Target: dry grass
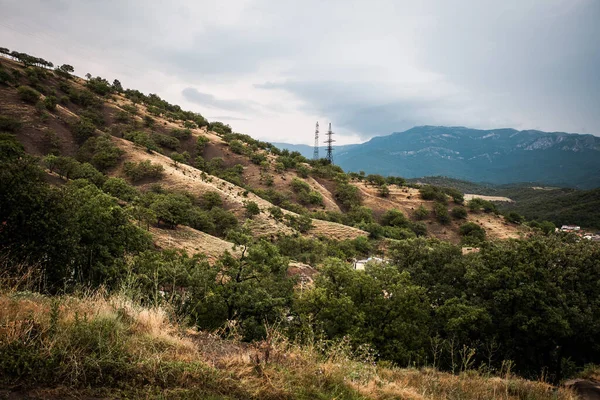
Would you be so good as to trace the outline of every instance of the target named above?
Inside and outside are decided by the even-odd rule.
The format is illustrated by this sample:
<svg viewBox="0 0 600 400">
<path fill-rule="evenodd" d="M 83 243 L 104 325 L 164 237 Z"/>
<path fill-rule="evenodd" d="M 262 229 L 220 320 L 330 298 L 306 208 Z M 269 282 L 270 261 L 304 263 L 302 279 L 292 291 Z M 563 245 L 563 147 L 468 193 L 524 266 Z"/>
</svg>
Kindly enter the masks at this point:
<svg viewBox="0 0 600 400">
<path fill-rule="evenodd" d="M 163 229 L 156 227 L 151 227 L 150 231 L 153 237 L 155 244 L 160 248 L 184 250 L 188 255 L 199 254 L 204 254 L 209 262 L 213 262 L 221 256 L 226 250 L 233 254 L 237 254 L 237 251 L 233 249 L 234 244 L 219 238 L 186 226 L 178 226 L 176 230 L 170 229 Z"/>
<path fill-rule="evenodd" d="M 216 335 L 182 328 L 172 321 L 168 309 L 142 307 L 122 296 L 108 296 L 99 292 L 78 297 L 52 298 L 34 294 L 12 293 L 0 294 L 0 353 L 1 381 L 10 385 L 19 384 L 18 392 L 33 398 L 62 398 L 67 394 L 81 396 L 166 398 L 305 399 L 533 399 L 575 400 L 575 396 L 568 390 L 555 388 L 545 383 L 523 380 L 507 373 L 502 377 L 489 378 L 472 371 L 457 376 L 430 369 L 405 369 L 377 366 L 368 350 L 351 351 L 347 340 L 334 343 L 317 341 L 303 345 L 291 343 L 275 329 L 269 329 L 268 340 L 250 345 L 220 338 Z M 6 369 L 10 362 L 20 359 L 27 358 L 29 366 L 19 371 Z M 48 365 L 40 362 L 45 359 L 54 361 Z"/>
</svg>

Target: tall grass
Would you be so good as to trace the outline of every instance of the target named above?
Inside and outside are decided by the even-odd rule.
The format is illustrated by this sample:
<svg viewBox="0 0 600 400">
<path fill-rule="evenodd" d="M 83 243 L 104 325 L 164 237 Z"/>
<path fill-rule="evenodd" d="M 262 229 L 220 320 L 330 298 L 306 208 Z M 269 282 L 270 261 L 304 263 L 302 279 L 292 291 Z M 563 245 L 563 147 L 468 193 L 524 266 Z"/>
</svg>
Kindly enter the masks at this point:
<svg viewBox="0 0 600 400">
<path fill-rule="evenodd" d="M 171 319 L 169 310 L 161 307 L 142 307 L 124 296 L 109 295 L 99 292 L 76 296 L 48 297 L 33 293 L 12 291 L 0 294 L 0 386 L 47 390 L 42 397 L 60 397 L 66 393 L 82 393 L 107 397 L 273 399 L 557 399 L 575 399 L 569 391 L 555 388 L 545 383 L 524 380 L 505 373 L 503 377 L 489 378 L 470 370 L 455 376 L 432 369 L 403 369 L 375 364 L 372 352 L 367 348 L 352 351 L 349 340 L 327 342 L 316 339 L 302 345 L 291 342 L 276 329 L 270 328 L 268 338 L 261 343 L 244 344 L 234 340 L 223 340 L 216 335 L 184 328 Z"/>
</svg>

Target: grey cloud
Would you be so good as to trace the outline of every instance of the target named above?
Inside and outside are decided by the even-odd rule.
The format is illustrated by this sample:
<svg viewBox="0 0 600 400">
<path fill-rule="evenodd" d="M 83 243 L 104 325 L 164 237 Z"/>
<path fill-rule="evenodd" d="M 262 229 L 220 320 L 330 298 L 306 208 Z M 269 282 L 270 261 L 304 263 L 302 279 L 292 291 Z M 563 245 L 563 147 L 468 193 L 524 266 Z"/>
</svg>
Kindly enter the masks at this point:
<svg viewBox="0 0 600 400">
<path fill-rule="evenodd" d="M 155 92 L 173 102 L 186 99 L 195 104 L 240 113 L 263 111 L 265 128 L 298 111 L 305 116 L 326 116 L 349 134 L 358 134 L 363 138 L 423 124 L 449 124 L 488 128 L 507 126 L 600 134 L 600 46 L 596 43 L 600 33 L 600 2 L 594 0 L 469 0 L 416 2 L 408 0 L 350 1 L 232 0 L 223 3 L 205 0 L 165 3 L 157 0 L 89 1 L 61 0 L 0 0 L 3 18 L 0 30 L 4 46 L 38 55 L 57 63 L 67 62 L 75 66 L 77 72 L 121 79 L 125 86 Z M 257 85 L 268 95 L 257 103 L 232 99 L 212 90 L 212 83 L 220 82 L 228 93 L 252 82 L 277 82 Z M 258 119 L 249 134 L 258 134 L 265 130 Z M 277 90 L 285 91 L 294 101 L 279 101 Z M 192 86 L 211 86 L 211 94 L 197 91 Z M 435 79 L 422 78 L 419 73 L 436 75 Z M 239 97 L 248 98 L 253 93 L 241 93 Z M 171 88 L 188 87 L 182 92 Z"/>
<path fill-rule="evenodd" d="M 210 121 L 211 120 L 224 121 L 247 121 L 250 119 L 245 118 L 230 116 L 224 115 L 222 116 L 209 116 Z"/>
<path fill-rule="evenodd" d="M 444 118 L 444 114 L 438 115 L 437 109 L 445 109 L 460 110 L 459 105 L 453 104 L 453 100 L 442 96 L 420 96 L 400 93 L 384 94 L 386 90 L 382 85 L 359 81 L 350 83 L 326 81 L 287 81 L 279 83 L 269 82 L 256 85 L 257 88 L 272 90 L 285 90 L 302 100 L 302 108 L 306 113 L 327 116 L 336 128 L 342 127 L 346 132 L 358 134 L 361 139 L 367 139 L 373 136 L 385 134 L 410 128 L 416 125 L 431 124 L 455 124 L 455 122 Z M 364 96 L 367 92 L 371 93 L 368 97 Z M 378 97 L 372 93 L 381 93 Z"/>
<path fill-rule="evenodd" d="M 248 101 L 227 99 L 220 99 L 211 94 L 200 92 L 194 88 L 189 87 L 182 90 L 183 97 L 189 101 L 205 107 L 217 108 L 219 109 L 240 112 L 256 112 L 256 103 Z"/>
</svg>

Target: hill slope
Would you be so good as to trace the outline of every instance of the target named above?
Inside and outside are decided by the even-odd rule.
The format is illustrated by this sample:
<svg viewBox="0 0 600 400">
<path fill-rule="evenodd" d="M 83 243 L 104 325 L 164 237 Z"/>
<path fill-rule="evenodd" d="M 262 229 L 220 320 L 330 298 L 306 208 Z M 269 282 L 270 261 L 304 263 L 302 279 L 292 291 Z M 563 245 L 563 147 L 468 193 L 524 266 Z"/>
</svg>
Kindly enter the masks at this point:
<svg viewBox="0 0 600 400">
<path fill-rule="evenodd" d="M 178 110 L 177 106 L 167 105 L 157 97 L 145 97 L 137 91 L 113 91 L 97 97 L 94 91 L 107 86 L 100 77 L 86 81 L 75 77 L 64 78 L 44 69 L 24 68 L 20 63 L 0 58 L 0 64 L 17 77 L 9 85 L 0 85 L 0 114 L 9 121 L 14 121 L 19 127 L 14 132 L 28 153 L 41 156 L 52 154 L 75 157 L 82 162 L 90 160 L 86 142 L 78 141 L 73 129 L 81 121 L 94 121 L 95 137 L 109 133 L 112 143 L 123 153 L 118 162 L 104 171 L 108 176 L 128 178 L 124 172 L 126 162 L 149 162 L 161 166 L 164 172 L 159 180 L 132 182 L 141 192 L 149 192 L 157 183 L 171 191 L 187 193 L 197 199 L 207 192 L 216 192 L 222 199 L 225 207 L 256 236 L 274 236 L 298 233 L 295 223 L 272 217 L 270 209 L 281 207 L 283 215 L 296 220 L 302 214 L 312 216 L 311 228 L 305 233 L 313 237 L 325 237 L 337 240 L 352 239 L 369 234 L 355 227 L 361 220 L 344 222 L 340 216 L 348 209 L 339 198 L 336 174 L 341 173 L 334 168 L 325 168 L 319 173 L 301 157 L 283 152 L 246 136 L 231 133 L 231 128 L 203 121 L 201 116 L 184 114 L 183 118 L 167 109 Z M 409 207 L 396 194 L 402 192 L 393 188 L 389 199 L 378 198 L 376 187 L 369 188 L 357 181 L 347 183 L 358 188 L 359 202 L 370 208 L 376 219 L 391 208 L 398 208 L 414 220 L 413 211 L 422 204 L 431 211 L 434 203 L 420 199 L 418 193 L 412 193 Z M 206 238 L 207 246 L 182 245 L 186 240 L 179 236 L 180 243 L 155 229 L 153 233 L 161 247 L 172 246 L 194 252 L 202 250 L 212 258 L 216 255 L 213 250 L 220 239 L 191 233 L 188 237 Z M 60 100 L 53 110 L 44 110 L 21 100 L 17 87 L 28 83 L 43 92 L 40 102 L 53 97 Z M 427 222 L 430 235 L 456 243 L 460 241 L 459 220 L 443 227 L 432 218 Z M 519 230 L 516 226 L 504 223 L 501 217 L 487 216 L 495 220 L 494 226 L 504 226 L 502 234 L 490 226 L 488 232 L 490 238 L 517 237 Z M 245 206 L 250 200 L 259 206 L 259 215 L 247 218 Z M 295 181 L 302 181 L 307 189 L 299 188 Z M 198 122 L 190 123 L 186 118 L 195 118 Z M 354 145 L 341 148 L 353 149 Z M 327 216 L 323 212 L 337 214 Z"/>
</svg>

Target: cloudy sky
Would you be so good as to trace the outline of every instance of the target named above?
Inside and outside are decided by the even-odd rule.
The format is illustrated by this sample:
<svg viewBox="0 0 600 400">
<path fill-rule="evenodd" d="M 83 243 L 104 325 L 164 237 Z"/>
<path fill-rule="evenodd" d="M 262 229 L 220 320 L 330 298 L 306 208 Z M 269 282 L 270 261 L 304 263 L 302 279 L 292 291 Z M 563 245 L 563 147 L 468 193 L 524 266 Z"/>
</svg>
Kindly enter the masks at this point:
<svg viewBox="0 0 600 400">
<path fill-rule="evenodd" d="M 507 127 L 600 134 L 600 0 L 425 0 L 421 1 L 381 0 L 295 0 L 170 0 L 0 0 L 0 45 L 60 63 L 71 63 L 81 77 L 88 72 L 110 79 L 117 78 L 127 87 L 157 94 L 171 102 L 232 125 L 233 129 L 269 141 L 313 144 L 314 123 L 318 120 L 323 128 L 331 120 L 339 143 L 353 143 L 419 125 L 459 125 L 480 128 Z"/>
</svg>

